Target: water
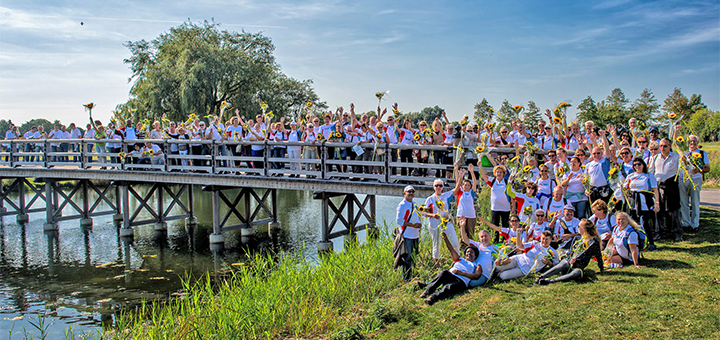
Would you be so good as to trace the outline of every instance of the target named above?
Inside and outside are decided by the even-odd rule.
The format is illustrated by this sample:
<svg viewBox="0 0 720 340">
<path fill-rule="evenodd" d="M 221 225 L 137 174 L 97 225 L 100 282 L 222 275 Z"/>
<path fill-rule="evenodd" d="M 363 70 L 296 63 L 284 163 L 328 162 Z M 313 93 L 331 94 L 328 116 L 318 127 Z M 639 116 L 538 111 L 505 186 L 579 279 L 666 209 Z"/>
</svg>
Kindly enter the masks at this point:
<svg viewBox="0 0 720 340">
<path fill-rule="evenodd" d="M 181 294 L 183 277 L 196 279 L 208 274 L 214 279 L 247 260 L 247 254 L 259 251 L 301 251 L 307 257 L 313 259 L 317 257 L 317 243 L 320 239 L 321 201 L 312 199 L 312 192 L 304 191 L 278 190 L 278 219 L 283 229 L 273 237 L 268 236 L 267 226 L 256 226 L 256 236 L 247 244 L 243 244 L 238 231 L 225 233 L 225 249 L 217 254 L 209 250 L 209 235 L 211 231 L 212 206 L 210 194 L 195 188 L 195 213 L 198 219 L 198 227 L 186 232 L 183 219 L 169 222 L 167 233 L 156 234 L 153 224 L 135 227 L 134 242 L 121 241 L 111 215 L 94 217 L 92 229 L 80 228 L 78 219 L 58 222 L 59 233 L 44 233 L 45 212 L 30 214 L 28 224 L 16 224 L 16 216 L 4 216 L 0 222 L 0 337 L 13 330 L 14 338 L 23 338 L 23 332 L 37 336 L 41 333 L 33 323 L 43 322 L 48 338 L 64 338 L 69 328 L 77 335 L 101 332 L 103 327 L 111 327 L 117 311 L 135 306 L 143 299 L 164 299 Z M 378 226 L 385 221 L 392 225 L 397 204 L 402 198 L 376 196 Z M 342 251 L 343 238 L 334 239 L 335 251 Z M 365 231 L 358 233 L 358 242 L 364 242 Z M 64 216 L 75 213 L 68 206 L 63 212 Z M 143 212 L 140 217 L 149 218 L 150 214 Z M 44 202 L 39 201 L 34 207 L 44 206 Z M 102 204 L 97 211 L 108 210 Z M 174 214 L 182 214 L 178 207 Z M 230 224 L 238 223 L 231 218 Z"/>
</svg>

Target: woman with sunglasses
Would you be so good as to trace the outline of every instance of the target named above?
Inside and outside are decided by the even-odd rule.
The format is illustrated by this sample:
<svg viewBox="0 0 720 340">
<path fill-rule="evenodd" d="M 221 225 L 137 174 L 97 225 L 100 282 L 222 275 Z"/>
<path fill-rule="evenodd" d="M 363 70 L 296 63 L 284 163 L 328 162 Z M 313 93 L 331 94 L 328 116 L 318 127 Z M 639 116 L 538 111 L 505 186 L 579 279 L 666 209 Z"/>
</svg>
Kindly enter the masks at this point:
<svg viewBox="0 0 720 340">
<path fill-rule="evenodd" d="M 654 228 L 650 223 L 655 221 L 655 213 L 660 210 L 660 200 L 657 182 L 655 176 L 647 173 L 647 166 L 643 159 L 639 157 L 632 160 L 632 165 L 636 171 L 628 175 L 623 185 L 624 188 L 628 188 L 628 205 L 631 217 L 635 220 L 640 222 L 648 237 L 648 247 L 650 251 L 657 250 L 653 240 Z"/>
<path fill-rule="evenodd" d="M 440 263 L 441 233 L 446 234 L 450 243 L 455 250 L 459 251 L 460 247 L 454 227 L 452 223 L 448 218 L 450 207 L 449 199 L 453 196 L 453 191 L 447 191 L 443 193 L 444 183 L 442 179 L 436 179 L 433 184 L 434 193 L 426 199 L 425 204 L 426 209 L 423 215 L 429 218 L 428 228 L 432 242 L 432 256 L 436 264 Z M 444 218 L 448 222 L 441 223 Z"/>
<path fill-rule="evenodd" d="M 538 167 L 540 176 L 534 181 L 538 188 L 537 192 L 537 196 L 539 200 L 541 206 L 546 206 L 547 200 L 551 198 L 553 191 L 555 187 L 555 181 L 550 178 L 549 168 L 544 164 L 542 164 Z"/>
<path fill-rule="evenodd" d="M 581 238 L 574 243 L 567 258 L 563 259 L 559 263 L 537 278 L 534 284 L 546 285 L 552 283 L 560 282 L 577 281 L 583 277 L 583 271 L 588 265 L 592 258 L 598 259 L 597 264 L 601 273 L 605 271 L 602 258 L 600 239 L 594 224 L 587 219 L 583 219 L 578 226 L 580 232 Z M 560 277 L 551 280 L 547 278 L 560 274 Z"/>
<path fill-rule="evenodd" d="M 527 235 L 528 240 L 534 240 L 539 241 L 542 233 L 546 230 L 551 230 L 544 210 L 542 209 L 538 209 L 534 212 L 535 216 L 535 219 L 533 223 L 528 226 L 528 230 Z"/>
</svg>

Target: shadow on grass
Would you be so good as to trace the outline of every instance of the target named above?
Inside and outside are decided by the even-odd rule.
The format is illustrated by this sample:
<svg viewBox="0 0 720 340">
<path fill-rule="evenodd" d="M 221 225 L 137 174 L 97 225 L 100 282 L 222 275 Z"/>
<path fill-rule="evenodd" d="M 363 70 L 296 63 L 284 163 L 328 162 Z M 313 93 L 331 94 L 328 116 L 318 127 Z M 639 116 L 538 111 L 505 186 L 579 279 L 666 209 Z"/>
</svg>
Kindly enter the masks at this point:
<svg viewBox="0 0 720 340">
<path fill-rule="evenodd" d="M 641 262 L 641 264 L 650 268 L 665 269 L 691 269 L 695 267 L 685 262 L 680 261 L 671 259 L 652 259 L 644 258 Z"/>
<path fill-rule="evenodd" d="M 655 274 L 644 273 L 625 271 L 622 269 L 613 268 L 613 269 L 602 274 L 604 276 L 617 276 L 638 277 L 655 278 L 659 276 Z"/>
<path fill-rule="evenodd" d="M 684 252 L 695 255 L 720 255 L 720 245 L 711 245 L 696 247 L 688 247 L 678 246 L 671 244 L 662 246 L 663 250 L 669 250 L 681 252 Z"/>
</svg>

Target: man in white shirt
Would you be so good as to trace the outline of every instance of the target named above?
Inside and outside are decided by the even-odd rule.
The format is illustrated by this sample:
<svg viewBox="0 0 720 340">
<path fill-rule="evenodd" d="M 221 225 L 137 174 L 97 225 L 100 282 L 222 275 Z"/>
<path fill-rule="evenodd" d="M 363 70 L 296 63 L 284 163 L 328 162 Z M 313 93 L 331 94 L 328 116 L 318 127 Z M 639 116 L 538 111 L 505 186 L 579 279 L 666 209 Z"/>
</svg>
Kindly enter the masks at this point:
<svg viewBox="0 0 720 340">
<path fill-rule="evenodd" d="M 81 139 L 82 137 L 82 133 L 80 129 L 76 127 L 75 123 L 71 123 L 69 127 L 70 140 L 71 139 Z M 80 152 L 80 144 L 76 142 L 72 143 L 71 144 L 72 152 Z M 73 159 L 74 162 L 77 162 L 79 158 L 78 156 L 74 156 Z"/>
<path fill-rule="evenodd" d="M 36 126 L 32 126 L 30 130 L 26 132 L 23 136 L 24 139 L 29 140 L 35 139 L 37 128 Z M 26 143 L 24 149 L 25 152 L 34 152 L 35 150 L 35 143 Z M 30 157 L 25 159 L 31 162 L 35 161 L 34 160 L 34 156 L 30 156 Z"/>
<path fill-rule="evenodd" d="M 660 193 L 660 211 L 658 215 L 658 223 L 662 233 L 667 237 L 673 232 L 676 241 L 682 241 L 683 237 L 683 231 L 679 220 L 680 198 L 679 187 L 675 177 L 677 173 L 680 159 L 679 155 L 671 150 L 671 143 L 669 139 L 663 138 L 660 142 L 660 153 L 651 158 L 648 172 L 655 175 Z M 654 234 L 659 236 L 659 233 Z"/>
<path fill-rule="evenodd" d="M 413 253 L 417 251 L 419 245 L 420 229 L 422 225 L 420 218 L 420 214 L 413 202 L 415 191 L 413 186 L 409 185 L 404 188 L 404 198 L 398 205 L 396 211 L 396 222 L 403 234 L 407 251 L 407 254 L 404 260 L 403 267 L 403 279 L 408 280 L 412 277 Z"/>
<path fill-rule="evenodd" d="M 92 140 L 96 137 L 96 133 L 95 129 L 93 129 L 92 125 L 88 123 L 86 126 L 86 131 L 83 137 L 84 139 L 88 139 Z M 91 153 L 93 152 L 94 144 L 95 143 L 87 143 L 86 146 L 86 152 Z M 87 162 L 92 162 L 92 156 L 88 157 Z"/>
<path fill-rule="evenodd" d="M 679 184 L 681 211 L 682 227 L 697 231 L 699 228 L 699 214 L 700 192 L 703 182 L 703 174 L 710 171 L 710 161 L 707 152 L 698 149 L 699 141 L 697 136 L 691 134 L 688 139 L 689 150 L 683 159 L 691 176 L 683 176 Z"/>
</svg>

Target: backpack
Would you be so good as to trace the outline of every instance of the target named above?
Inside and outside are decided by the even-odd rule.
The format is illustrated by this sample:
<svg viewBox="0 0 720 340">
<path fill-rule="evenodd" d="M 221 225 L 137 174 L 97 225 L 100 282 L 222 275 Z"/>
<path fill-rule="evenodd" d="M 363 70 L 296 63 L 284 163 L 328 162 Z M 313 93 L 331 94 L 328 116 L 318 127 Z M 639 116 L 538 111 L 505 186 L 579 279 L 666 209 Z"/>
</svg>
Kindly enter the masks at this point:
<svg viewBox="0 0 720 340">
<path fill-rule="evenodd" d="M 623 238 L 623 245 L 626 249 L 630 250 L 628 242 L 628 238 L 630 234 L 630 233 L 634 232 L 637 233 L 638 237 L 638 251 L 645 250 L 648 244 L 647 237 L 647 236 L 644 230 L 640 229 L 635 229 L 630 226 L 628 226 L 629 229 L 627 233 L 626 232 L 627 237 Z"/>
</svg>

